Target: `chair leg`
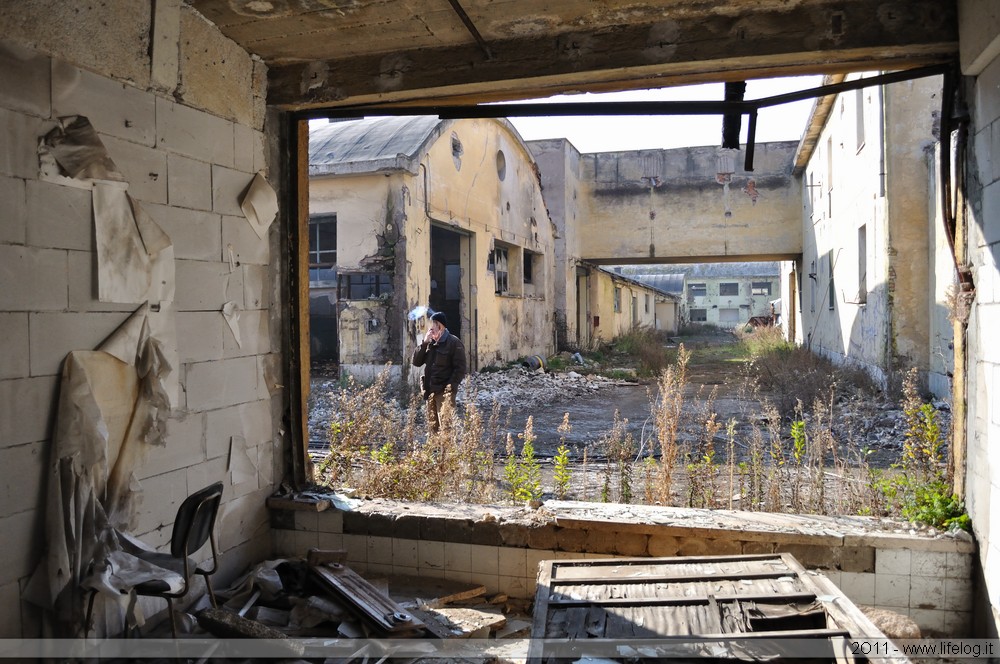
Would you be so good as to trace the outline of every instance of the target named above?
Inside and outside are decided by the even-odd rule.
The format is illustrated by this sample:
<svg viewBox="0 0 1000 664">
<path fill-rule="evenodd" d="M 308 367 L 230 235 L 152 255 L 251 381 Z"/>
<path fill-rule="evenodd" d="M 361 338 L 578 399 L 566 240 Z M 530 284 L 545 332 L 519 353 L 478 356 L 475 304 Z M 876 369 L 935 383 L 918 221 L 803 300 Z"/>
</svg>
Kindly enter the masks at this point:
<svg viewBox="0 0 1000 664">
<path fill-rule="evenodd" d="M 213 590 L 209 575 L 205 574 L 204 577 L 211 604 L 212 608 L 218 608 L 216 597 Z"/>
<path fill-rule="evenodd" d="M 177 634 L 176 621 L 173 608 L 172 598 L 167 597 L 168 606 L 168 610 L 171 624 L 172 636 L 175 639 L 177 639 Z"/>
<path fill-rule="evenodd" d="M 88 602 L 88 606 L 84 626 L 84 638 L 87 637 L 92 627 L 92 615 L 97 591 L 92 589 L 90 595 Z"/>
</svg>

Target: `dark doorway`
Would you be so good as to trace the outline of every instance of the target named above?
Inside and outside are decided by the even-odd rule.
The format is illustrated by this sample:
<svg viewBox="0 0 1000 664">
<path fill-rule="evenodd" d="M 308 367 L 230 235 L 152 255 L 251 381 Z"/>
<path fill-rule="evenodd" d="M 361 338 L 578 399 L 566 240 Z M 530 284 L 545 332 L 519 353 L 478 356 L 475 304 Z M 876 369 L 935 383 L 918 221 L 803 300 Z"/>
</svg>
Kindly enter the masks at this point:
<svg viewBox="0 0 1000 664">
<path fill-rule="evenodd" d="M 461 234 L 437 227 L 432 227 L 431 235 L 430 264 L 431 287 L 429 305 L 433 310 L 443 312 L 447 318 L 449 331 L 462 338 L 462 289 Z"/>
</svg>

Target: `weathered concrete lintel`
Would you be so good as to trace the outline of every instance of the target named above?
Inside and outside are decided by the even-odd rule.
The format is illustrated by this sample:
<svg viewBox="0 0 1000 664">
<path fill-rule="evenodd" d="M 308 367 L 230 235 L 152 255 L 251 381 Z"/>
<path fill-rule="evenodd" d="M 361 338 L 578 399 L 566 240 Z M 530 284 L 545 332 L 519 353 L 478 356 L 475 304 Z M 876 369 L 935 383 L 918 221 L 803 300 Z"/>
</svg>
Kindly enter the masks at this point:
<svg viewBox="0 0 1000 664">
<path fill-rule="evenodd" d="M 627 257 L 627 261 L 622 256 L 614 257 L 588 257 L 580 260 L 598 265 L 620 265 L 626 262 L 630 264 L 681 264 L 715 262 L 756 262 L 785 261 L 801 261 L 801 253 L 775 253 L 773 254 L 759 254 L 747 255 L 741 254 L 719 255 L 659 255 L 654 257 L 644 256 Z"/>
</svg>

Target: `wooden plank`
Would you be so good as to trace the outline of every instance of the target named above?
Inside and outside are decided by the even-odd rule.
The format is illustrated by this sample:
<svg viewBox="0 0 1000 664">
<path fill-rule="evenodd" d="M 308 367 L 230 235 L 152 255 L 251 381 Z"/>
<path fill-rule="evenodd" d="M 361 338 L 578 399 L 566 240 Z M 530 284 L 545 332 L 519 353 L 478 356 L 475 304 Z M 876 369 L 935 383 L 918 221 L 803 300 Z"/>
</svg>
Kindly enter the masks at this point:
<svg viewBox="0 0 1000 664">
<path fill-rule="evenodd" d="M 548 606 L 565 608 L 577 606 L 620 606 L 639 605 L 662 606 L 698 604 L 706 604 L 710 602 L 707 595 L 684 597 L 613 598 L 583 599 L 549 599 Z M 720 602 L 731 602 L 737 600 L 767 602 L 787 602 L 814 601 L 818 597 L 812 592 L 788 594 L 764 594 L 744 595 L 740 594 L 724 595 L 715 595 L 716 600 Z"/>
<path fill-rule="evenodd" d="M 551 582 L 554 561 L 544 561 L 540 564 L 537 579 L 535 603 L 531 632 L 532 637 L 529 641 L 529 646 L 526 661 L 537 664 L 543 660 L 543 639 L 548 636 L 546 631 L 549 613 L 549 590 Z"/>
<path fill-rule="evenodd" d="M 590 636 L 598 638 L 603 637 L 607 618 L 607 613 L 603 606 L 591 606 L 588 611 L 587 622 L 587 632 Z"/>
<path fill-rule="evenodd" d="M 627 617 L 623 612 L 608 612 L 605 625 L 604 636 L 606 638 L 631 639 L 635 636 L 633 620 L 631 617 Z"/>
<path fill-rule="evenodd" d="M 287 215 L 291 228 L 289 243 L 296 253 L 292 255 L 293 280 L 287 291 L 290 307 L 295 313 L 291 322 L 290 356 L 288 362 L 292 384 L 289 390 L 292 436 L 292 483 L 298 490 L 314 482 L 312 465 L 309 453 L 308 405 L 310 388 L 310 340 L 308 230 L 309 206 L 309 122 L 303 119 L 290 119 L 288 141 L 292 156 L 289 165 L 296 170 L 288 180 L 292 191 L 284 199 L 294 213 Z M 279 214 L 278 227 L 284 227 Z"/>
<path fill-rule="evenodd" d="M 588 613 L 588 608 L 581 606 L 569 608 L 566 612 L 566 620 L 565 637 L 571 639 L 578 639 L 587 638 L 586 625 L 586 621 Z"/>
<path fill-rule="evenodd" d="M 317 500 L 313 499 L 303 500 L 297 500 L 292 498 L 271 496 L 266 499 L 266 507 L 273 509 L 278 509 L 298 511 L 309 511 L 322 512 L 329 508 L 332 503 L 328 500 Z"/>
<path fill-rule="evenodd" d="M 419 599 L 423 605 L 435 608 L 451 603 L 480 597 L 486 594 L 486 587 L 481 584 L 470 583 L 447 579 L 401 575 L 388 576 L 388 594 L 395 602 L 408 605 Z"/>
</svg>

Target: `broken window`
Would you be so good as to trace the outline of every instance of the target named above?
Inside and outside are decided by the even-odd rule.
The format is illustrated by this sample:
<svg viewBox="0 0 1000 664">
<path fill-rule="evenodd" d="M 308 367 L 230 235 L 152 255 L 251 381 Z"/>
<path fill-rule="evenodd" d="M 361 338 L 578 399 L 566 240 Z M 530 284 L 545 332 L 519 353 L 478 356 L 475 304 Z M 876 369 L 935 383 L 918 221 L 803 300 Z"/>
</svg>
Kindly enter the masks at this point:
<svg viewBox="0 0 1000 664">
<path fill-rule="evenodd" d="M 707 309 L 690 309 L 690 318 L 691 322 L 707 322 Z"/>
<path fill-rule="evenodd" d="M 621 312 L 621 288 L 615 286 L 614 291 L 614 296 L 613 302 L 614 308 L 614 312 L 618 313 Z"/>
<path fill-rule="evenodd" d="M 834 275 L 833 252 L 832 250 L 828 251 L 826 261 L 827 261 L 829 277 L 828 284 L 828 308 L 832 311 L 835 307 L 835 296 Z"/>
<path fill-rule="evenodd" d="M 756 296 L 770 296 L 772 293 L 772 286 L 771 282 L 766 281 L 762 282 L 751 282 L 751 295 Z"/>
<path fill-rule="evenodd" d="M 720 296 L 739 296 L 739 284 L 736 282 L 725 282 L 720 284 Z"/>
<path fill-rule="evenodd" d="M 859 152 L 863 146 L 864 147 L 866 139 L 865 134 L 864 101 L 865 89 L 856 89 L 856 148 Z"/>
<path fill-rule="evenodd" d="M 740 310 L 737 308 L 721 308 L 719 311 L 719 322 L 729 324 L 738 323 L 740 319 Z"/>
<path fill-rule="evenodd" d="M 649 313 L 650 311 L 650 305 L 651 295 L 647 294 L 645 294 L 644 298 L 644 307 L 645 313 Z"/>
<path fill-rule="evenodd" d="M 393 291 L 392 279 L 389 273 L 354 273 L 352 274 L 339 274 L 338 296 L 339 300 L 365 300 L 391 296 Z"/>
<path fill-rule="evenodd" d="M 525 284 L 529 284 L 533 283 L 533 273 L 534 269 L 533 266 L 535 259 L 535 255 L 525 250 L 523 258 L 523 281 Z"/>
<path fill-rule="evenodd" d="M 335 285 L 337 278 L 336 268 L 337 254 L 337 214 L 318 214 L 310 216 L 308 231 L 309 235 L 309 247 L 308 254 L 310 287 Z"/>
<path fill-rule="evenodd" d="M 692 283 L 688 285 L 688 293 L 690 298 L 699 297 L 705 297 L 707 294 L 707 288 L 705 283 Z"/>
<path fill-rule="evenodd" d="M 509 293 L 508 250 L 506 247 L 497 246 L 489 254 L 487 269 L 494 273 L 495 281 L 495 294 L 505 294 Z"/>
</svg>

